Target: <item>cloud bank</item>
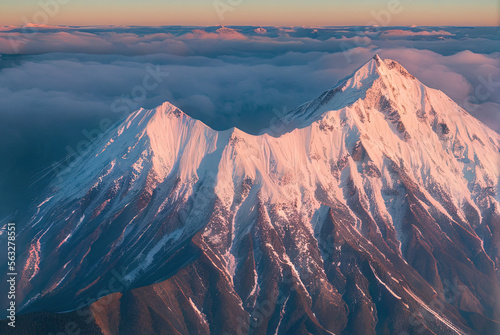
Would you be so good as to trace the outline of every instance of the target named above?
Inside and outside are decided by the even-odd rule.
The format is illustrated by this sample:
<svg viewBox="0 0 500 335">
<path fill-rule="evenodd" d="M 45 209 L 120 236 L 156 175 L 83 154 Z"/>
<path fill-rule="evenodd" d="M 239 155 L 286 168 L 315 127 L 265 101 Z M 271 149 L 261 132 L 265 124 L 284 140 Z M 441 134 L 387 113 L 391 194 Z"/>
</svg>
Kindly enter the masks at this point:
<svg viewBox="0 0 500 335">
<path fill-rule="evenodd" d="M 139 107 L 152 108 L 167 100 L 177 105 L 188 114 L 217 129 L 223 129 L 235 126 L 254 134 L 266 126 L 275 114 L 291 109 L 317 96 L 351 73 L 376 53 L 398 61 L 426 85 L 441 90 L 471 113 L 496 131 L 500 131 L 500 38 L 499 28 L 338 27 L 322 28 L 274 27 L 60 27 L 31 25 L 23 27 L 0 27 L 0 111 L 0 154 L 5 158 L 0 173 L 13 177 L 0 183 L 0 188 L 12 193 L 27 192 L 41 183 L 35 182 L 54 161 L 60 161 L 85 138 L 85 134 L 97 129 L 102 119 L 116 121 Z"/>
</svg>

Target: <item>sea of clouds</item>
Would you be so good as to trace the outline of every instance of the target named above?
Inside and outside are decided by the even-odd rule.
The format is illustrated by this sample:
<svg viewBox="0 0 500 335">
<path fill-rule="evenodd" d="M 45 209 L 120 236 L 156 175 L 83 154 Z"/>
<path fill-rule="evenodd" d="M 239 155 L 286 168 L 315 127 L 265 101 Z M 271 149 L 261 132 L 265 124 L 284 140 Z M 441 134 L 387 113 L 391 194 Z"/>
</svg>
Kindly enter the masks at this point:
<svg viewBox="0 0 500 335">
<path fill-rule="evenodd" d="M 152 108 L 168 100 L 190 115 L 219 130 L 235 126 L 251 133 L 257 133 L 276 116 L 316 97 L 350 74 L 377 53 L 382 57 L 397 60 L 427 86 L 441 90 L 476 117 L 500 133 L 500 27 L 325 27 L 321 28 L 275 27 L 131 27 L 118 26 L 74 27 L 27 25 L 22 27 L 0 27 L 0 158 L 0 175 L 10 177 L 1 179 L 0 212 L 12 209 L 16 200 L 45 185 L 37 181 L 43 176 L 50 180 L 52 166 L 77 150 L 78 144 L 97 133 L 103 120 L 117 121 L 139 107 Z"/>
</svg>

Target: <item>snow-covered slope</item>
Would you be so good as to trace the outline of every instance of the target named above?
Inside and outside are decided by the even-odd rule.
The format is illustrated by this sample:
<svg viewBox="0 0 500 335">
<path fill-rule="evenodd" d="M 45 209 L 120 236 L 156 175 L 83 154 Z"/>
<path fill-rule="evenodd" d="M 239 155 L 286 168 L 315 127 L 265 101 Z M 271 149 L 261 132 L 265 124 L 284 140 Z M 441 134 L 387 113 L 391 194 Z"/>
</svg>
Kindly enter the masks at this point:
<svg viewBox="0 0 500 335">
<path fill-rule="evenodd" d="M 19 300 L 24 312 L 46 309 L 59 312 L 71 310 L 101 298 L 99 290 L 124 291 L 153 284 L 139 290 L 153 290 L 156 295 L 193 308 L 192 316 L 170 310 L 163 318 L 180 324 L 167 326 L 180 332 L 236 333 L 240 326 L 244 333 L 335 333 L 414 332 L 420 330 L 443 334 L 477 333 L 496 326 L 500 316 L 498 305 L 500 248 L 500 212 L 498 185 L 500 178 L 500 136 L 468 114 L 442 92 L 425 86 L 396 62 L 375 57 L 332 90 L 288 113 L 280 123 L 256 137 L 235 129 L 217 132 L 168 103 L 151 110 L 140 109 L 111 131 L 55 183 L 21 235 L 26 242 Z M 114 290 L 108 287 L 118 271 L 122 285 Z M 449 297 L 450 285 L 460 288 Z M 201 326 L 192 331 L 193 319 Z M 109 322 L 101 315 L 100 326 Z"/>
</svg>

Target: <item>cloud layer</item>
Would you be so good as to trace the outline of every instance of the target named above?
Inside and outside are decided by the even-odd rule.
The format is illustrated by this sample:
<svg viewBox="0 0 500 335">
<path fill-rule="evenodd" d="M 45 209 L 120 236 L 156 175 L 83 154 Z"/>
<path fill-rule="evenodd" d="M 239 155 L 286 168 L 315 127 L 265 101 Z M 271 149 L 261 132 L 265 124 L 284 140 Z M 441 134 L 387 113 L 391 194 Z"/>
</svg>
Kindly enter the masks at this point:
<svg viewBox="0 0 500 335">
<path fill-rule="evenodd" d="M 85 133 L 99 128 L 99 122 L 106 119 L 115 121 L 139 107 L 151 108 L 167 100 L 177 105 L 187 113 L 218 129 L 235 126 L 256 134 L 277 113 L 291 109 L 317 96 L 351 73 L 376 53 L 397 60 L 426 85 L 442 90 L 471 113 L 496 131 L 500 131 L 500 36 L 497 28 L 421 28 L 337 27 L 327 28 L 233 27 L 30 27 L 3 27 L 0 31 L 0 133 L 4 140 L 0 143 L 0 153 L 6 162 L 0 172 L 14 177 L 0 185 L 3 190 L 25 189 L 44 173 L 35 174 L 55 161 L 61 160 L 85 138 Z"/>
</svg>

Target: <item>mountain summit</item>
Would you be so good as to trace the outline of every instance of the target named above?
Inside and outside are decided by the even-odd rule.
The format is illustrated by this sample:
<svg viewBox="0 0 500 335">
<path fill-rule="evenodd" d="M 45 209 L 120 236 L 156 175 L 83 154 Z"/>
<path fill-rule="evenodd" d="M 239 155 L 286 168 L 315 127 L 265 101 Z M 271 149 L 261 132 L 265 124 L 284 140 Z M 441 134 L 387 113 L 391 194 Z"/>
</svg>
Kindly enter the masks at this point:
<svg viewBox="0 0 500 335">
<path fill-rule="evenodd" d="M 375 56 L 348 78 L 315 99 L 295 109 L 259 136 L 249 135 L 236 128 L 217 132 L 168 103 L 151 110 L 140 109 L 114 128 L 54 184 L 43 197 L 19 238 L 28 248 L 19 256 L 24 268 L 19 285 L 19 303 L 24 313 L 46 310 L 63 313 L 93 303 L 88 311 L 94 315 L 96 328 L 104 334 L 126 333 L 237 334 L 373 334 L 377 333 L 462 334 L 485 334 L 499 326 L 500 210 L 498 192 L 500 176 L 500 136 L 468 114 L 442 92 L 426 87 L 395 61 Z M 130 315 L 138 316 L 140 322 L 132 323 Z"/>
</svg>

